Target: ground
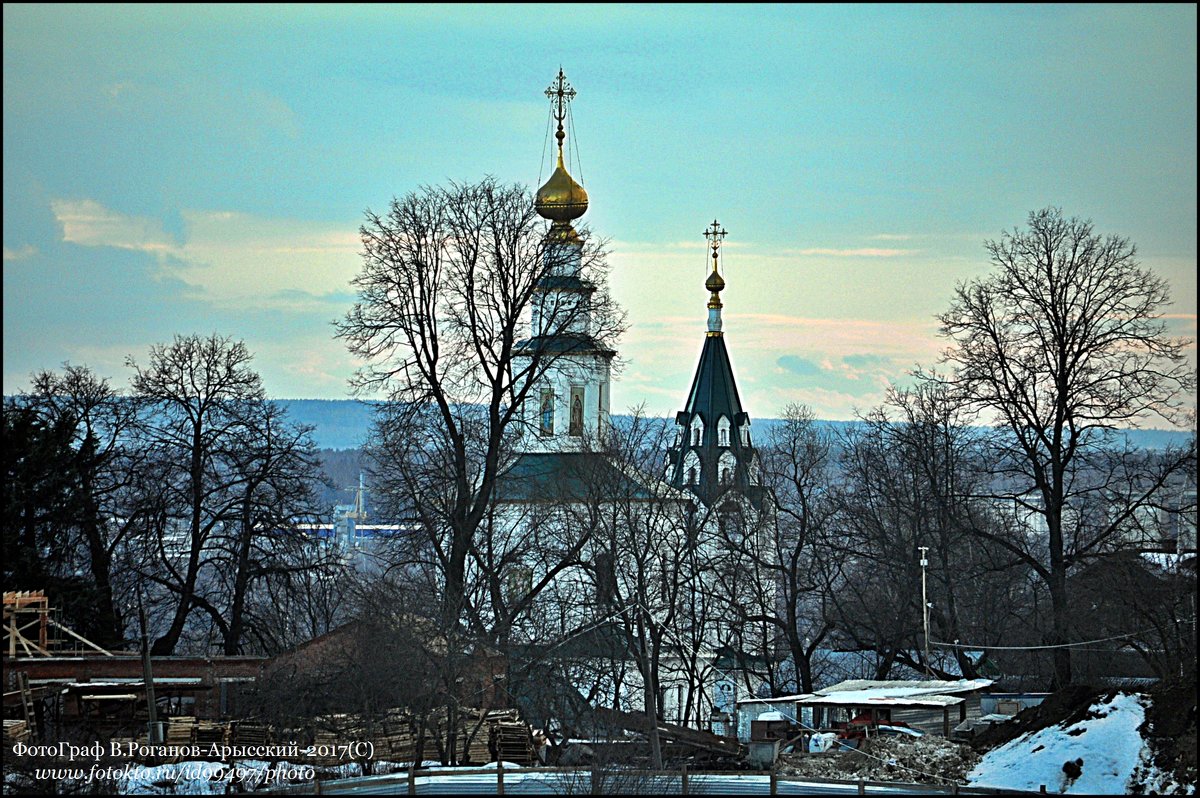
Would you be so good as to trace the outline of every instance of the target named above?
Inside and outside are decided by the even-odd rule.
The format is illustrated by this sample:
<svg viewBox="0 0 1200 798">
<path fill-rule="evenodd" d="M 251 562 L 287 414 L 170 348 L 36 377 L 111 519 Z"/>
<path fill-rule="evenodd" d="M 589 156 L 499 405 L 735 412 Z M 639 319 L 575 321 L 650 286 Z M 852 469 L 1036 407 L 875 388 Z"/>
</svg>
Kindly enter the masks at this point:
<svg viewBox="0 0 1200 798">
<path fill-rule="evenodd" d="M 853 780 L 861 778 L 866 780 L 937 784 L 963 783 L 966 774 L 978 760 L 979 755 L 968 746 L 950 741 L 938 736 L 927 735 L 922 737 L 886 736 L 863 741 L 860 750 L 817 754 L 782 755 L 778 769 L 780 775 Z"/>
<path fill-rule="evenodd" d="M 983 733 L 972 743 L 983 757 L 967 776 L 971 784 L 1038 791 L 1043 785 L 1051 793 L 1127 794 L 1195 794 L 1196 781 L 1196 690 L 1193 676 L 1183 676 L 1157 684 L 1144 692 L 1105 690 L 1076 686 L 1057 692 L 1041 705 L 1021 712 L 1013 721 Z"/>
<path fill-rule="evenodd" d="M 867 741 L 862 750 L 813 755 L 786 755 L 780 758 L 779 774 L 788 776 L 943 784 L 959 783 L 1037 792 L 1044 785 L 1048 793 L 1129 794 L 1194 794 L 1196 782 L 1196 690 L 1193 678 L 1183 677 L 1163 682 L 1143 692 L 1107 690 L 1075 685 L 1053 694 L 1046 701 L 1019 714 L 1014 720 L 981 733 L 968 747 L 931 735 L 919 738 L 885 737 Z"/>
</svg>

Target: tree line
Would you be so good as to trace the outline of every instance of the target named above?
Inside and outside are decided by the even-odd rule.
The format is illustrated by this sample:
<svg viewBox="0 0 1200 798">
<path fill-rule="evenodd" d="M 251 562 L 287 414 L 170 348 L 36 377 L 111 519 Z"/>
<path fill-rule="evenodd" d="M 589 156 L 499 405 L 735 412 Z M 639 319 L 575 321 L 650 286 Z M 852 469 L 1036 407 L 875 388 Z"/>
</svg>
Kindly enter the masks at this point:
<svg viewBox="0 0 1200 798">
<path fill-rule="evenodd" d="M 288 604 L 270 600 L 281 591 L 298 596 L 298 583 L 320 578 L 330 559 L 304 544 L 296 525 L 314 521 L 321 510 L 312 499 L 322 479 L 310 429 L 292 422 L 277 404 L 267 398 L 243 342 L 216 335 L 177 335 L 171 343 L 153 346 L 144 365 L 131 358 L 129 390 L 119 391 L 84 365 L 33 374 L 30 390 L 5 400 L 3 417 L 6 499 L 4 523 L 5 585 L 12 589 L 45 589 L 75 629 L 102 646 L 121 647 L 138 636 L 136 608 L 140 602 L 149 614 L 154 655 L 213 650 L 233 654 L 275 645 L 289 624 L 278 615 Z"/>
<path fill-rule="evenodd" d="M 1195 373 L 1161 319 L 1169 287 L 1137 261 L 1134 245 L 1052 208 L 1030 214 L 1027 225 L 986 244 L 994 272 L 958 286 L 941 322 L 945 357 L 840 431 L 820 426 L 806 407 L 792 405 L 758 448 L 764 490 L 755 500 L 730 494 L 707 508 L 659 481 L 671 426 L 642 415 L 582 444 L 584 456 L 551 473 L 530 473 L 519 457 L 534 430 L 524 407 L 550 372 L 569 363 L 570 350 L 523 345 L 540 287 L 564 267 L 535 214 L 527 190 L 490 181 L 423 188 L 366 217 L 357 301 L 336 332 L 365 364 L 352 383 L 364 395 L 384 394 L 365 450 L 376 516 L 404 522 L 405 533 L 379 544 L 366 573 L 302 531 L 324 510 L 313 499 L 322 475 L 310 432 L 267 399 L 244 344 L 223 336 L 184 336 L 152 348 L 144 366 L 131 359 L 129 390 L 119 392 L 82 366 L 34 375 L 30 391 L 5 402 L 5 585 L 58 590 L 81 631 L 103 644 L 130 639 L 130 608 L 139 597 L 153 610 L 156 654 L 180 651 L 273 652 L 355 617 L 396 642 L 342 662 L 356 678 L 320 677 L 326 709 L 348 699 L 367 715 L 392 706 L 468 702 L 488 688 L 467 689 L 480 653 L 503 658 L 503 690 L 560 719 L 588 703 L 617 707 L 632 689 L 647 715 L 701 724 L 714 707 L 713 680 L 743 679 L 742 690 L 809 691 L 822 682 L 822 652 L 837 648 L 871 651 L 879 679 L 901 666 L 935 676 L 979 674 L 981 653 L 1026 648 L 1028 663 L 1050 663 L 1044 683 L 1064 686 L 1079 675 L 1080 641 L 1105 640 L 1133 651 L 1158 676 L 1195 667 L 1194 570 L 1150 564 L 1138 554 L 1164 517 L 1195 526 L 1195 443 L 1151 452 L 1130 447 L 1117 428 L 1152 417 L 1194 426 Z M 538 307 L 543 329 L 571 334 L 586 320 L 599 344 L 615 346 L 626 320 L 608 292 L 604 244 L 583 230 L 580 300 L 560 308 Z"/>
<path fill-rule="evenodd" d="M 484 184 L 425 189 L 393 203 L 386 217 L 370 215 L 362 231 L 368 258 L 356 282 L 360 299 L 339 325 L 338 333 L 365 363 L 357 384 L 389 394 L 368 446 L 380 505 L 415 519 L 420 532 L 394 560 L 410 608 L 425 608 L 463 639 L 504 652 L 520 647 L 538 684 L 572 685 L 591 701 L 616 702 L 618 681 L 643 692 L 646 711 L 662 719 L 668 687 L 678 687 L 684 715 L 712 707 L 699 686 L 714 673 L 713 647 L 776 693 L 813 688 L 818 651 L 838 647 L 875 651 L 880 679 L 900 664 L 931 675 L 978 674 L 981 653 L 1023 649 L 1028 669 L 1050 663 L 1041 684 L 1063 686 L 1077 677 L 1090 640 L 1109 652 L 1132 649 L 1160 676 L 1195 665 L 1194 609 L 1186 608 L 1195 575 L 1186 566 L 1149 564 L 1137 550 L 1161 544 L 1160 521 L 1195 526 L 1195 442 L 1151 452 L 1130 447 L 1118 428 L 1152 418 L 1194 427 L 1195 372 L 1184 356 L 1189 342 L 1169 336 L 1162 314 L 1170 298 L 1165 282 L 1138 262 L 1133 244 L 1052 207 L 1029 214 L 1028 224 L 985 244 L 995 271 L 959 286 L 940 322 L 946 350 L 937 368 L 917 369 L 912 388 L 892 387 L 885 403 L 838 436 L 817 428 L 808 409 L 793 406 L 762 448 L 766 503 L 750 512 L 735 496 L 708 509 L 626 477 L 662 473 L 663 429 L 639 417 L 590 445 L 599 458 L 547 475 L 522 473 L 528 487 L 511 484 L 530 422 L 516 410 L 561 355 L 547 351 L 529 364 L 512 356 L 540 280 L 551 274 L 542 229 L 531 224 L 530 200 L 519 188 Z M 580 317 L 599 319 L 602 341 L 611 345 L 622 328 L 608 296 L 602 244 L 583 232 L 587 255 L 579 275 L 591 292 L 550 321 L 568 332 Z M 1133 584 L 1171 598 L 1151 610 Z M 927 635 L 921 594 L 922 568 L 931 599 Z M 505 674 L 511 688 L 523 678 L 519 668 Z"/>
</svg>

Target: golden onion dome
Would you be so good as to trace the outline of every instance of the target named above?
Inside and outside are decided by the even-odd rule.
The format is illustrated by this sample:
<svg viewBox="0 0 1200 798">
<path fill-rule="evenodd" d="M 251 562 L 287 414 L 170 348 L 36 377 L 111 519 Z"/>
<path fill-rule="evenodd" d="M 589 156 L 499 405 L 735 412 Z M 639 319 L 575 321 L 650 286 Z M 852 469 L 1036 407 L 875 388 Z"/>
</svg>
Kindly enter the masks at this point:
<svg viewBox="0 0 1200 798">
<path fill-rule="evenodd" d="M 560 151 L 557 167 L 547 181 L 536 193 L 535 208 L 539 215 L 554 222 L 567 223 L 582 216 L 588 208 L 588 197 L 584 188 L 575 181 L 565 169 Z"/>
<path fill-rule="evenodd" d="M 705 283 L 705 288 L 711 292 L 719 292 L 724 289 L 726 284 L 722 277 L 718 274 L 715 268 L 711 274 L 710 274 Z"/>
</svg>

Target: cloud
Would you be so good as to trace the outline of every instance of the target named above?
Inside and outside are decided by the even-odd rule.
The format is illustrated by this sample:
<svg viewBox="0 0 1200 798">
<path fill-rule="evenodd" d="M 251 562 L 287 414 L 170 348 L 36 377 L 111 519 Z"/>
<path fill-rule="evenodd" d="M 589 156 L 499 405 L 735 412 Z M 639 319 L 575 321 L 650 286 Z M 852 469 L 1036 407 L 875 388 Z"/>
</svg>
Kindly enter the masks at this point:
<svg viewBox="0 0 1200 798">
<path fill-rule="evenodd" d="M 820 365 L 812 361 L 793 355 L 785 355 L 777 359 L 776 362 L 780 367 L 799 376 L 811 376 L 818 375 L 826 370 Z"/>
<path fill-rule="evenodd" d="M 920 250 L 900 249 L 868 248 L 840 249 L 826 248 L 809 248 L 803 249 L 784 250 L 780 254 L 794 255 L 817 256 L 852 257 L 895 257 L 913 254 Z"/>
<path fill-rule="evenodd" d="M 327 309 L 330 301 L 342 302 L 359 265 L 357 225 L 262 217 L 231 211 L 183 211 L 184 231 L 183 242 L 168 234 L 158 220 L 121 214 L 93 200 L 53 200 L 50 206 L 63 231 L 63 240 L 80 246 L 111 247 L 144 252 L 156 257 L 163 277 L 178 279 L 187 285 L 190 297 L 222 308 L 308 312 Z"/>
<path fill-rule="evenodd" d="M 109 209 L 94 200 L 51 200 L 51 210 L 62 227 L 64 241 L 85 246 L 106 246 L 154 253 L 167 254 L 178 246 L 157 220 L 124 215 Z"/>
<path fill-rule="evenodd" d="M 827 357 L 839 360 L 865 354 L 902 361 L 928 360 L 937 356 L 942 346 L 936 335 L 937 324 L 933 321 L 798 317 L 780 314 L 726 314 L 729 326 L 738 329 L 737 346 L 768 351 L 802 352 L 809 357 Z"/>
<path fill-rule="evenodd" d="M 842 362 L 853 369 L 879 369 L 893 367 L 894 363 L 893 358 L 872 354 L 856 354 L 852 355 L 847 355 L 842 358 Z"/>
<path fill-rule="evenodd" d="M 6 246 L 3 247 L 3 261 L 17 261 L 27 259 L 37 254 L 39 250 L 31 244 L 27 244 L 15 250 Z"/>
</svg>

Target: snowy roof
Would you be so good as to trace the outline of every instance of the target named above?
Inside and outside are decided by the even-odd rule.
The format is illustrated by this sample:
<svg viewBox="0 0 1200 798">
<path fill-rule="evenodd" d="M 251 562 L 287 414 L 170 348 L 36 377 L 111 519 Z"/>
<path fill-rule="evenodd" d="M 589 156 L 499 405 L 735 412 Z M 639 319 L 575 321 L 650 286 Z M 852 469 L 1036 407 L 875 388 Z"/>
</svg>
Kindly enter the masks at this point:
<svg viewBox="0 0 1200 798">
<path fill-rule="evenodd" d="M 965 680 L 951 681 L 936 680 L 916 681 L 894 681 L 848 680 L 823 689 L 814 694 L 792 696 L 782 699 L 802 705 L 866 705 L 943 707 L 961 704 L 965 699 L 955 695 L 980 690 L 994 684 L 992 680 L 985 679 Z"/>
<path fill-rule="evenodd" d="M 844 681 L 817 691 L 816 695 L 864 691 L 877 691 L 888 697 L 895 697 L 925 695 L 950 695 L 977 691 L 991 686 L 995 681 L 988 679 L 963 679 L 951 681 L 941 680 L 910 681 L 904 680 L 881 681 L 861 679 Z"/>
<path fill-rule="evenodd" d="M 786 703 L 793 703 L 800 699 L 813 697 L 814 694 L 796 694 L 773 698 L 752 698 L 740 700 L 735 703 L 739 705 L 746 704 L 763 704 Z"/>
<path fill-rule="evenodd" d="M 796 700 L 797 704 L 809 706 L 814 705 L 903 706 L 945 707 L 961 704 L 966 700 L 961 697 L 945 695 L 909 695 L 891 696 L 877 690 L 862 690 L 860 691 L 844 691 L 828 695 L 815 695 Z"/>
</svg>

